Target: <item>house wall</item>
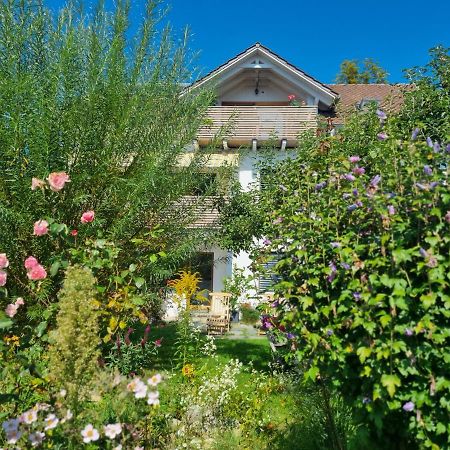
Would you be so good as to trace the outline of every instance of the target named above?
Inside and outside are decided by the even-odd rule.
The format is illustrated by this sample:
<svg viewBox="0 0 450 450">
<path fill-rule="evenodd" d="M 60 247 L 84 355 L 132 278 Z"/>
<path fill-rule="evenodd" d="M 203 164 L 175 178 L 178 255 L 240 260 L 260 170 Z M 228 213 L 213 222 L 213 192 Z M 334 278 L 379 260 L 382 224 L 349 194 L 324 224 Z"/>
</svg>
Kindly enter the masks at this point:
<svg viewBox="0 0 450 450">
<path fill-rule="evenodd" d="M 212 246 L 210 247 L 205 247 L 202 251 L 206 252 L 210 252 L 214 253 L 213 283 L 213 290 L 216 292 L 221 292 L 224 290 L 224 286 L 223 281 L 225 277 L 231 277 L 232 273 L 232 257 L 231 253 L 226 250 L 220 248 L 216 246 Z"/>
<path fill-rule="evenodd" d="M 292 85 L 284 80 L 279 80 L 273 76 L 270 78 L 262 78 L 258 85 L 258 94 L 255 93 L 256 83 L 255 75 L 251 78 L 243 78 L 235 81 L 230 85 L 226 84 L 220 88 L 217 104 L 224 102 L 287 102 L 289 95 L 294 94 L 299 103 L 303 102 L 307 105 L 315 105 L 315 98 L 304 91 L 299 86 Z"/>
<path fill-rule="evenodd" d="M 267 157 L 259 152 L 252 152 L 250 151 L 240 157 L 238 172 L 239 181 L 243 190 L 248 191 L 254 188 L 259 188 L 259 171 L 258 164 Z M 252 261 L 248 252 L 243 251 L 238 254 L 233 256 L 232 263 L 232 267 L 236 267 L 244 270 L 244 274 L 251 276 L 252 272 L 250 268 Z M 295 155 L 295 151 L 276 151 L 276 153 L 271 156 L 274 162 L 283 160 L 289 157 L 293 157 Z M 257 296 L 258 283 L 255 281 L 254 286 L 244 297 L 241 301 L 249 301 L 255 305 L 257 301 L 251 299 Z"/>
</svg>

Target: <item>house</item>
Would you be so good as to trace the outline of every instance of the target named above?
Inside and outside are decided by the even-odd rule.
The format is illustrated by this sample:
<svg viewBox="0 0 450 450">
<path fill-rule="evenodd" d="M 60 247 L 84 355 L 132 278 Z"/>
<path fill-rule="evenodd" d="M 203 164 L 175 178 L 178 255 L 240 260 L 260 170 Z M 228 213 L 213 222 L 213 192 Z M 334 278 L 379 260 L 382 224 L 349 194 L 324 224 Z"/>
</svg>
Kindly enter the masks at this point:
<svg viewBox="0 0 450 450">
<path fill-rule="evenodd" d="M 262 154 L 259 149 L 269 140 L 274 141 L 277 148 L 277 158 L 284 158 L 297 147 L 299 135 L 306 130 L 316 130 L 319 117 L 327 118 L 330 128 L 342 125 L 348 113 L 373 100 L 388 110 L 397 110 L 401 104 L 403 90 L 397 85 L 359 85 L 325 84 L 290 63 L 263 45 L 256 43 L 185 89 L 191 91 L 207 85 L 215 87 L 217 94 L 216 104 L 208 109 L 208 116 L 205 126 L 199 130 L 197 138 L 192 145 L 192 149 L 207 146 L 212 147 L 209 165 L 212 172 L 223 163 L 235 165 L 238 179 L 243 190 L 247 190 L 259 184 L 258 161 Z M 247 252 L 233 255 L 225 249 L 206 246 L 198 255 L 198 267 L 203 279 L 203 287 L 211 291 L 223 291 L 223 278 L 230 277 L 235 267 L 243 269 L 249 275 L 251 261 Z M 211 203 L 203 205 L 203 212 L 199 226 L 213 226 L 217 213 Z M 254 293 L 270 289 L 270 280 L 255 280 Z M 222 128 L 231 123 L 231 129 Z M 247 148 L 247 152 L 241 152 L 241 148 Z"/>
</svg>

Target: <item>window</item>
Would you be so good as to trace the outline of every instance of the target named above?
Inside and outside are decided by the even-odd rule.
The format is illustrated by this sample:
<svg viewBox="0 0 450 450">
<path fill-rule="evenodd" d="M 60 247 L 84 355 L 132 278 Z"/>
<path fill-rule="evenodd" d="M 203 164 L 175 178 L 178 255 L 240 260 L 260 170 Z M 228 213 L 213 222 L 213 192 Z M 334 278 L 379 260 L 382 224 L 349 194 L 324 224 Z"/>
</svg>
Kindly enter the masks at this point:
<svg viewBox="0 0 450 450">
<path fill-rule="evenodd" d="M 275 266 L 281 258 L 281 255 L 276 253 L 272 253 L 269 258 L 267 262 L 262 265 L 264 269 L 263 273 L 259 275 L 258 282 L 259 280 L 258 287 L 258 293 L 262 293 L 272 291 L 274 286 L 281 278 L 275 274 L 274 269 Z"/>
</svg>

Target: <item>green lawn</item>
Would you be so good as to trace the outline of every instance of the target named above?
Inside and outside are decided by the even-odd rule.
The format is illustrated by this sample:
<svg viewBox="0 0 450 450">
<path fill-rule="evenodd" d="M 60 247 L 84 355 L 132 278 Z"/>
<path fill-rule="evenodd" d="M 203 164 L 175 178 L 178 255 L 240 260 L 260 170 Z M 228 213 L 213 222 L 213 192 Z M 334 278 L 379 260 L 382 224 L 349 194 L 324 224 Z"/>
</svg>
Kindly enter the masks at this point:
<svg viewBox="0 0 450 450">
<path fill-rule="evenodd" d="M 261 371 L 268 370 L 268 363 L 271 359 L 270 350 L 267 339 L 228 339 L 225 337 L 220 337 L 215 340 L 217 348 L 217 355 L 220 362 L 226 362 L 231 359 L 238 359 L 245 365 L 252 363 L 254 368 Z M 157 356 L 154 362 L 154 368 L 157 370 L 171 370 L 174 365 L 173 358 L 174 346 L 176 338 L 176 324 L 169 324 L 164 326 L 154 326 L 151 330 L 149 340 L 154 341 L 162 338 L 162 343 Z M 136 334 L 142 333 L 139 329 Z"/>
</svg>

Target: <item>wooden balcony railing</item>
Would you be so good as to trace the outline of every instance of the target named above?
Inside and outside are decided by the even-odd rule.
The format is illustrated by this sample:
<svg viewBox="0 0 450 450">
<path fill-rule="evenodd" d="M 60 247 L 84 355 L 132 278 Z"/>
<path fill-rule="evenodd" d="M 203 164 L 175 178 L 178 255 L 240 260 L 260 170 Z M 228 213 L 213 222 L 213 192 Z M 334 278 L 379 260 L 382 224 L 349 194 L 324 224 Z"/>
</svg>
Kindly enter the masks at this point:
<svg viewBox="0 0 450 450">
<path fill-rule="evenodd" d="M 298 140 L 298 136 L 304 131 L 317 129 L 317 106 L 215 106 L 209 108 L 206 123 L 199 131 L 197 141 L 200 146 L 205 146 L 216 140 L 220 143 L 225 140 L 227 146 L 234 147 L 245 145 L 252 146 L 252 142 L 255 138 L 259 142 L 265 142 L 274 137 L 280 142 L 285 139 L 285 147 L 296 147 Z"/>
</svg>

